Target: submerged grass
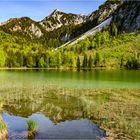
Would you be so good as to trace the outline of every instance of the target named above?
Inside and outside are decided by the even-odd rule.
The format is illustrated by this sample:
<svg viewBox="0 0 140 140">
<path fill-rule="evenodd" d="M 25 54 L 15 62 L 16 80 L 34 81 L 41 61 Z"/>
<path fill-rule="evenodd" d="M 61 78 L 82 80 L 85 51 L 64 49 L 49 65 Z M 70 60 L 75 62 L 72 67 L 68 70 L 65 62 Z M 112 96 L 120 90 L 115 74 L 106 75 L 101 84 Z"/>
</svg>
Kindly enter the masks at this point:
<svg viewBox="0 0 140 140">
<path fill-rule="evenodd" d="M 83 107 L 82 109 L 84 112 L 84 117 L 86 117 L 92 120 L 98 124 L 102 129 L 106 130 L 108 136 L 113 138 L 114 139 L 132 139 L 139 140 L 140 138 L 140 89 L 70 89 L 62 88 L 51 86 L 42 86 L 18 87 L 14 86 L 13 88 L 11 87 L 6 87 L 5 89 L 3 85 L 3 88 L 0 88 L 0 94 L 2 94 L 5 99 L 7 103 L 14 102 L 15 100 L 22 99 L 18 102 L 28 101 L 31 102 L 35 101 L 36 102 L 40 102 L 34 99 L 37 99 L 47 97 L 47 93 L 54 95 L 60 96 L 60 95 L 64 96 L 66 95 L 74 97 L 80 99 Z M 29 121 L 28 124 L 29 130 L 36 130 L 36 125 L 33 121 Z M 52 98 L 56 98 L 53 95 Z"/>
</svg>

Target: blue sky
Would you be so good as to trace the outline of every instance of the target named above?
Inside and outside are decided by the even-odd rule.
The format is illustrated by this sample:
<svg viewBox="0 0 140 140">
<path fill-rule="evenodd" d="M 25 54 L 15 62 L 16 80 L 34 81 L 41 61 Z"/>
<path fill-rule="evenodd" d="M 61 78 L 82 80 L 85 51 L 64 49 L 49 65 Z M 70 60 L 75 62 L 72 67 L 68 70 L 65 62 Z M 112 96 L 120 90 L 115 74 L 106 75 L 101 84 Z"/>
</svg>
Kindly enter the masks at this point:
<svg viewBox="0 0 140 140">
<path fill-rule="evenodd" d="M 27 16 L 37 21 L 41 20 L 47 16 L 55 9 L 59 9 L 59 10 L 67 13 L 86 14 L 86 15 L 97 9 L 101 4 L 105 2 L 105 0 L 0 0 L 0 22 L 2 22 L 7 20 L 10 18 L 18 17 Z"/>
</svg>

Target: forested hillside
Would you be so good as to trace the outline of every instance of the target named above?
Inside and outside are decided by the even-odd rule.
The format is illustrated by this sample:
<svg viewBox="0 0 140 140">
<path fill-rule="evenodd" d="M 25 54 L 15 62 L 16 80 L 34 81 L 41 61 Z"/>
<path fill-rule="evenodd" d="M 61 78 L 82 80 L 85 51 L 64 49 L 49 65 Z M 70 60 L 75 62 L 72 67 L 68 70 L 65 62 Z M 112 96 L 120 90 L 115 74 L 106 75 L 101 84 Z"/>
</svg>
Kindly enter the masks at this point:
<svg viewBox="0 0 140 140">
<path fill-rule="evenodd" d="M 1 43 L 0 48 L 0 67 L 20 67 L 39 68 L 37 67 L 44 68 L 64 68 L 91 69 L 96 67 L 113 68 L 126 68 L 130 69 L 131 68 L 135 69 L 140 67 L 140 37 L 139 33 L 128 33 L 118 34 L 113 31 L 112 34 L 109 32 L 110 28 L 109 26 L 101 32 L 98 32 L 95 36 L 91 36 L 86 39 L 81 41 L 75 45 L 66 47 L 52 52 L 52 48 L 48 49 L 41 44 L 37 43 L 30 42 L 25 39 L 7 34 L 1 31 L 0 34 L 0 39 Z"/>
</svg>

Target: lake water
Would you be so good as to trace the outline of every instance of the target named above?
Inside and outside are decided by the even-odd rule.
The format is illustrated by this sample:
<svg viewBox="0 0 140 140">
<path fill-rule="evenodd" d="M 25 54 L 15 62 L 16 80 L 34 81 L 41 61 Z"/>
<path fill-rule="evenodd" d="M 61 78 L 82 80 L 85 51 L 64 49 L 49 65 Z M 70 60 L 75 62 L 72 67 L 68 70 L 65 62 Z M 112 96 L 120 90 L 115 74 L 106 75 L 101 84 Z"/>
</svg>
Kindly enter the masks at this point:
<svg viewBox="0 0 140 140">
<path fill-rule="evenodd" d="M 139 88 L 140 86 L 140 72 L 139 70 L 135 71 L 131 70 L 133 71 L 111 71 L 97 70 L 90 72 L 76 72 L 68 71 L 64 72 L 54 71 L 38 71 L 34 70 L 22 71 L 15 70 L 17 71 L 0 71 L 0 84 L 3 85 L 3 84 L 12 85 L 24 86 L 29 85 L 56 85 L 61 87 L 80 88 L 85 88 L 83 89 L 92 88 Z"/>
<path fill-rule="evenodd" d="M 26 121 L 30 118 L 34 120 L 37 124 L 37 133 L 31 139 L 82 139 L 86 140 L 90 139 L 95 140 L 99 140 L 106 136 L 104 131 L 100 129 L 88 115 L 86 106 L 82 99 L 70 96 L 62 95 L 55 95 L 55 93 L 51 93 L 46 95 L 33 95 L 31 99 L 28 93 L 23 99 L 23 96 L 18 94 L 11 91 L 6 91 L 1 90 L 0 96 L 5 100 L 4 106 L 4 110 L 2 116 L 8 127 L 9 140 L 12 139 L 30 139 L 28 136 L 27 125 Z M 102 88 L 140 88 L 140 71 L 103 71 L 81 72 L 72 72 L 46 71 L 38 71 L 34 70 L 24 71 L 17 70 L 15 71 L 0 71 L 0 83 L 1 87 L 21 87 L 21 89 L 27 86 L 55 85 L 61 87 L 86 89 Z M 13 95 L 9 96 L 8 94 Z"/>
</svg>

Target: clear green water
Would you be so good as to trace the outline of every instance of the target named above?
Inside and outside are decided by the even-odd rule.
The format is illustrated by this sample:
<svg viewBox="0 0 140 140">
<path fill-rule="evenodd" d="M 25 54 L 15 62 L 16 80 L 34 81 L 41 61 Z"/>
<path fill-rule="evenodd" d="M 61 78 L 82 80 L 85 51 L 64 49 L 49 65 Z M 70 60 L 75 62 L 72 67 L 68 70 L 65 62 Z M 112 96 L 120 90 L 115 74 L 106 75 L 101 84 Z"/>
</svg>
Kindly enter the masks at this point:
<svg viewBox="0 0 140 140">
<path fill-rule="evenodd" d="M 6 84 L 11 86 L 14 85 L 22 86 L 31 85 L 45 85 L 43 84 L 62 86 L 60 87 L 80 88 L 139 88 L 140 86 L 140 72 L 139 70 L 135 71 L 124 71 L 126 70 L 118 71 L 111 71 L 97 70 L 90 72 L 74 72 L 70 71 L 62 72 L 51 70 L 53 71 L 39 71 L 33 70 L 23 71 L 17 70 L 15 71 L 0 71 L 0 82 L 1 86 Z"/>
</svg>

